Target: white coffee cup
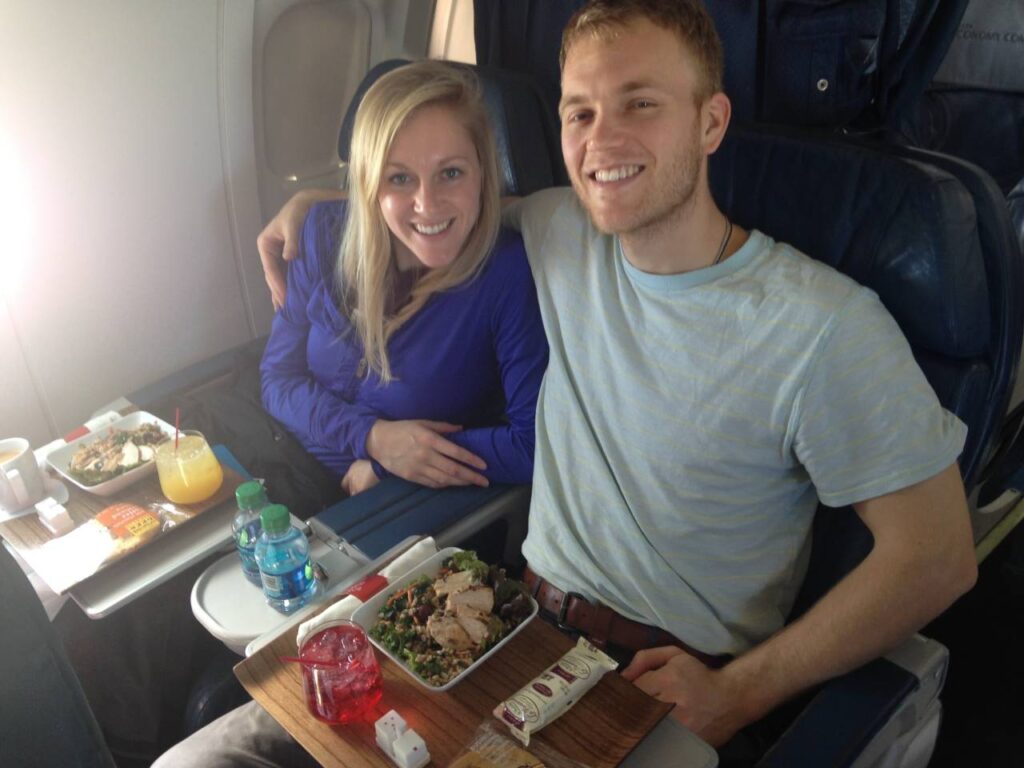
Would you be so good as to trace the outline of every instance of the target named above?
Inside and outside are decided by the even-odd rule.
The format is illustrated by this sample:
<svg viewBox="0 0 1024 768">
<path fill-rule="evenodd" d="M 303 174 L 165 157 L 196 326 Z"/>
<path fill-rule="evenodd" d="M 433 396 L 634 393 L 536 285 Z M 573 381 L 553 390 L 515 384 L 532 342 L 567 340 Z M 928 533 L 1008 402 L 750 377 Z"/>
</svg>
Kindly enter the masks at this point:
<svg viewBox="0 0 1024 768">
<path fill-rule="evenodd" d="M 19 511 L 33 505 L 46 495 L 45 483 L 29 441 L 22 438 L 9 438 L 0 441 L 0 507 L 9 512 Z"/>
</svg>

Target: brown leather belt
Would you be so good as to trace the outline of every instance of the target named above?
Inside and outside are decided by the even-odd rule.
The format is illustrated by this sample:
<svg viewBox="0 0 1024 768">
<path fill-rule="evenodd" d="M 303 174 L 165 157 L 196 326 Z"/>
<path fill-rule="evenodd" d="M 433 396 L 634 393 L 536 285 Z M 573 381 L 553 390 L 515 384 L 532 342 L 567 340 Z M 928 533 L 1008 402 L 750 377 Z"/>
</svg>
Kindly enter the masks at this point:
<svg viewBox="0 0 1024 768">
<path fill-rule="evenodd" d="M 631 651 L 671 645 L 680 648 L 709 667 L 719 668 L 732 658 L 727 655 L 714 656 L 690 647 L 665 630 L 623 617 L 608 606 L 592 603 L 578 593 L 562 591 L 538 575 L 527 566 L 524 575 L 524 581 L 538 603 L 541 609 L 552 615 L 561 629 L 582 634 L 600 647 L 612 645 Z"/>
</svg>

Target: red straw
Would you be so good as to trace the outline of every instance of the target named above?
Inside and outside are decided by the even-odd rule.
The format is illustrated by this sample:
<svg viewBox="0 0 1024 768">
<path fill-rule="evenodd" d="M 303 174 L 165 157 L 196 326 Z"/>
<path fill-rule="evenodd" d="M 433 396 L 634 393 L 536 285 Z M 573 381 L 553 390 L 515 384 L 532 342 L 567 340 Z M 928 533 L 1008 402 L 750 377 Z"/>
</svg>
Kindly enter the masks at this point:
<svg viewBox="0 0 1024 768">
<path fill-rule="evenodd" d="M 178 450 L 180 418 L 180 408 L 176 407 L 175 412 L 175 451 Z"/>
</svg>

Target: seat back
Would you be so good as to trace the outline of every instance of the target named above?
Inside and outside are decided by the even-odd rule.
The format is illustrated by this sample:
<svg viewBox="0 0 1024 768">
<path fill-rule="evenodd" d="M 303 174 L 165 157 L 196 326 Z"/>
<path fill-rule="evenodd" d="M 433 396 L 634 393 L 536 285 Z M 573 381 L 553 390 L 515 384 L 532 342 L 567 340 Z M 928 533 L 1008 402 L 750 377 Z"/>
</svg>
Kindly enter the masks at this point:
<svg viewBox="0 0 1024 768">
<path fill-rule="evenodd" d="M 985 173 L 954 158 L 900 147 L 889 147 L 809 134 L 792 129 L 733 128 L 711 163 L 711 183 L 717 203 L 739 224 L 760 229 L 833 266 L 876 292 L 902 329 L 917 360 L 943 405 L 966 423 L 970 432 L 959 464 L 968 489 L 972 487 L 990 453 L 1014 384 L 1024 322 L 1014 291 L 1024 277 L 1010 219 L 997 188 Z M 795 609 L 798 614 L 862 558 L 872 545 L 868 532 L 851 513 L 836 515 L 830 510 L 816 517 L 813 555 L 804 590 Z"/>
<path fill-rule="evenodd" d="M 831 0 L 822 3 L 805 0 L 760 0 L 739 3 L 734 0 L 703 0 L 717 25 L 725 50 L 725 88 L 733 102 L 734 114 L 743 121 L 833 128 L 848 127 L 871 132 L 891 123 L 908 105 L 912 105 L 932 79 L 955 32 L 969 0 Z M 557 53 L 564 24 L 585 0 L 521 0 L 499 3 L 488 0 L 474 2 L 477 62 L 530 74 L 537 81 L 552 114 L 560 98 Z"/>
<path fill-rule="evenodd" d="M 933 84 L 900 123 L 901 140 L 912 146 L 932 150 L 973 163 L 988 172 L 1004 194 L 1013 226 L 1018 258 L 1024 257 L 1024 73 L 1019 52 L 1024 41 L 1024 5 L 993 0 L 972 0 Z M 1014 489 L 1019 493 L 1024 475 L 1024 434 L 1020 428 L 1024 412 L 1020 409 L 1002 423 L 998 451 L 983 469 L 983 485 L 976 501 L 980 508 L 1005 503 L 1005 492 Z M 1010 274 L 1003 277 L 1003 299 L 1012 304 L 1018 284 Z M 990 284 L 997 285 L 997 276 L 990 276 Z"/>
<path fill-rule="evenodd" d="M 5 622 L 0 637 L 0 744 L 0 766 L 77 766 L 81 768 L 114 768 L 114 762 L 75 673 L 37 595 L 25 575 L 4 546 L 0 545 L 0 613 Z"/>
<path fill-rule="evenodd" d="M 1024 44 L 1024 5 L 997 0 L 971 0 L 959 29 L 930 87 L 901 122 L 900 129 L 909 144 L 963 158 L 980 166 L 992 175 L 1005 194 L 1024 178 L 1024 67 L 1021 60 L 1021 51 Z"/>
<path fill-rule="evenodd" d="M 543 97 L 531 78 L 525 75 L 495 68 L 465 66 L 477 74 L 486 108 L 495 136 L 501 181 L 502 195 L 525 196 L 537 190 L 567 183 L 556 124 L 552 116 L 544 107 Z M 358 106 L 369 87 L 382 75 L 409 62 L 405 60 L 394 59 L 382 62 L 367 72 L 354 95 L 339 132 L 338 151 L 341 159 L 348 162 L 353 128 Z"/>
<path fill-rule="evenodd" d="M 984 173 L 954 158 L 897 147 L 886 147 L 777 129 L 745 129 L 735 125 L 711 164 L 711 178 L 716 200 L 737 222 L 763 230 L 843 272 L 877 292 L 905 334 L 918 361 L 944 406 L 961 418 L 971 430 L 960 464 L 967 486 L 972 486 L 991 446 L 992 436 L 1005 411 L 1015 376 L 1021 341 L 1021 309 L 1013 294 L 1023 275 L 1010 220 L 998 190 Z"/>
</svg>

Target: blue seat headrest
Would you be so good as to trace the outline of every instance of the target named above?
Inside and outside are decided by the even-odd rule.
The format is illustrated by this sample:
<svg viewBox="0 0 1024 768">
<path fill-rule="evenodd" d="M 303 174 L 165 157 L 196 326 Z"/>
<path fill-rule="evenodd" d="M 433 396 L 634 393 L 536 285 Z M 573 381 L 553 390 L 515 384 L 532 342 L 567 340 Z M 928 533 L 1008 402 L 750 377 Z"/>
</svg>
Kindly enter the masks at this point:
<svg viewBox="0 0 1024 768">
<path fill-rule="evenodd" d="M 528 76 L 494 68 L 467 66 L 478 76 L 485 105 L 495 136 L 503 195 L 525 195 L 538 190 L 567 183 L 561 156 L 557 129 L 536 86 Z M 410 62 L 396 59 L 382 62 L 367 72 L 354 95 L 339 132 L 338 151 L 340 159 L 348 161 L 356 111 L 367 90 L 380 76 Z"/>
<path fill-rule="evenodd" d="M 986 354 L 990 338 L 990 305 L 974 203 L 966 188 L 951 174 L 925 163 L 901 158 L 874 147 L 826 137 L 810 137 L 779 129 L 746 129 L 734 126 L 711 162 L 711 181 L 716 200 L 737 223 L 757 228 L 833 266 L 876 292 L 898 323 L 917 353 L 927 350 L 947 357 L 966 359 Z"/>
</svg>

